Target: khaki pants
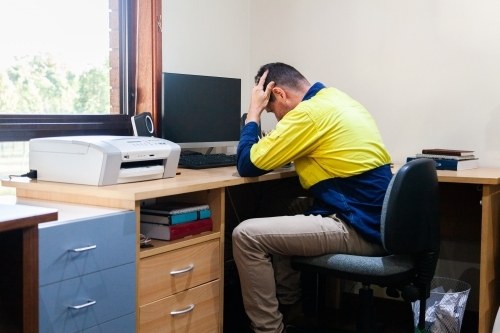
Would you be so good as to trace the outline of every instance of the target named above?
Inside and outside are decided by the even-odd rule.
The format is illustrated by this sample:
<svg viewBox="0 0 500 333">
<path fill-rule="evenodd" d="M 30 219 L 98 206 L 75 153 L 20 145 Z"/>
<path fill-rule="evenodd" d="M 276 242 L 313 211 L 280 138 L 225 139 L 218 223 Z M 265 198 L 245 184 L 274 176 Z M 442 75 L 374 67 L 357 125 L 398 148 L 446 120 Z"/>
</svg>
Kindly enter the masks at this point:
<svg viewBox="0 0 500 333">
<path fill-rule="evenodd" d="M 291 304 L 300 298 L 300 280 L 299 273 L 291 270 L 289 257 L 294 255 L 305 256 L 314 256 L 329 253 L 338 253 L 375 256 L 386 254 L 385 250 L 380 246 L 367 242 L 345 223 L 334 216 L 329 217 L 296 215 L 250 219 L 242 222 L 234 230 L 232 236 L 233 254 L 239 274 L 245 310 L 252 323 L 254 330 L 259 333 L 264 332 L 281 333 L 284 328 L 282 321 L 282 315 L 278 310 L 278 297 L 283 304 Z M 275 277 L 275 268 L 277 272 Z"/>
</svg>

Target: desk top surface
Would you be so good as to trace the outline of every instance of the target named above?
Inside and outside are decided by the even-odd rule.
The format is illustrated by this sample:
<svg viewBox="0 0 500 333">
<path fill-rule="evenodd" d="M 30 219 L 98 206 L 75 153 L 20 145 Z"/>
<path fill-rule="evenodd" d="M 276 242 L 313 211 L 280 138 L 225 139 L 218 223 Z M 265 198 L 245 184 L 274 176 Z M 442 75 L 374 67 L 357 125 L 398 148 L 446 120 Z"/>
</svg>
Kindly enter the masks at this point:
<svg viewBox="0 0 500 333">
<path fill-rule="evenodd" d="M 73 184 L 31 180 L 27 178 L 16 178 L 11 180 L 7 179 L 2 180 L 2 186 L 16 188 L 19 196 L 19 190 L 71 194 L 104 198 L 112 198 L 124 200 L 140 200 L 178 194 L 187 193 L 243 184 L 292 177 L 297 176 L 293 167 L 278 170 L 259 177 L 240 177 L 236 171 L 236 167 L 221 167 L 200 170 L 184 169 L 180 169 L 181 174 L 172 178 L 105 186 L 94 186 Z"/>
<path fill-rule="evenodd" d="M 173 178 L 122 184 L 105 186 L 92 186 L 32 180 L 25 178 L 10 179 L 2 180 L 2 186 L 17 188 L 17 196 L 37 197 L 33 195 L 26 195 L 31 191 L 38 192 L 49 192 L 55 195 L 64 195 L 68 194 L 120 200 L 137 201 L 152 198 L 213 189 L 249 183 L 292 177 L 297 176 L 294 168 L 283 169 L 258 177 L 240 177 L 237 173 L 235 167 L 223 167 L 198 170 L 180 169 L 181 174 Z M 480 168 L 462 171 L 438 171 L 438 178 L 440 182 L 492 185 L 500 184 L 500 169 L 488 168 Z M 402 165 L 395 165 L 393 169 L 395 172 Z"/>
<path fill-rule="evenodd" d="M 478 168 L 474 169 L 458 171 L 439 170 L 437 171 L 438 177 L 439 182 L 448 183 L 480 184 L 487 185 L 495 185 L 500 184 L 500 168 Z M 394 167 L 394 171 L 400 168 L 403 164 L 397 164 Z"/>
<path fill-rule="evenodd" d="M 53 221 L 58 219 L 58 213 L 57 209 L 49 208 L 18 204 L 11 205 L 7 204 L 0 204 L 0 232 L 10 230 L 19 229 L 36 225 L 45 222 Z"/>
</svg>

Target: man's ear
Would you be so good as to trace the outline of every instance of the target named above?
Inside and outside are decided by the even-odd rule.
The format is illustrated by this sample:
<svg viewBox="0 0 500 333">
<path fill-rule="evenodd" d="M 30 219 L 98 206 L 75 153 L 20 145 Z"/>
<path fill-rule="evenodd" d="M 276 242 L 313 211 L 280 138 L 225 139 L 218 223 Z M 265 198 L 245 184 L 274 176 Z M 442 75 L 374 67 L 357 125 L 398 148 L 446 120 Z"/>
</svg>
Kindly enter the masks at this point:
<svg viewBox="0 0 500 333">
<path fill-rule="evenodd" d="M 276 99 L 281 99 L 279 100 L 285 101 L 286 99 L 286 93 L 282 88 L 278 87 L 274 87 L 272 90 L 272 92 L 274 95 Z"/>
</svg>

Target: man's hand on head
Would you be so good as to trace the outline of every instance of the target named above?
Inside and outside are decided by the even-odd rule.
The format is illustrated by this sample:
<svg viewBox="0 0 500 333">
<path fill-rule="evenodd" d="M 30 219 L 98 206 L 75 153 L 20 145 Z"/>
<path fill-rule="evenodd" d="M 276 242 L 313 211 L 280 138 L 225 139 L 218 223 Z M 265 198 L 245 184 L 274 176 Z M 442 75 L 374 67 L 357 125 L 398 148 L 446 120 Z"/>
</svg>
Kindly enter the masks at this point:
<svg viewBox="0 0 500 333">
<path fill-rule="evenodd" d="M 265 71 L 256 84 L 252 89 L 250 106 L 249 110 L 247 114 L 246 122 L 253 121 L 259 124 L 260 122 L 260 115 L 265 109 L 270 99 L 271 91 L 274 88 L 275 84 L 272 80 L 264 90 L 264 83 L 268 74 L 268 71 Z"/>
</svg>

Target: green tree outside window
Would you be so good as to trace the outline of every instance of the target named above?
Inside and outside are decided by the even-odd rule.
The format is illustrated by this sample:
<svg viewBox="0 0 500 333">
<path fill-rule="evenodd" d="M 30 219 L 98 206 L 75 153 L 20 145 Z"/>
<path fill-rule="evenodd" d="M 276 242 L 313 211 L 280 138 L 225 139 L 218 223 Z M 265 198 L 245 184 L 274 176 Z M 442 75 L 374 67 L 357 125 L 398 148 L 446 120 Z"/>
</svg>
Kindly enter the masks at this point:
<svg viewBox="0 0 500 333">
<path fill-rule="evenodd" d="M 31 114 L 110 114 L 110 81 L 108 60 L 103 61 L 102 65 L 87 69 L 80 73 L 75 73 L 68 69 L 51 55 L 46 53 L 17 58 L 14 64 L 7 68 L 4 72 L 0 72 L 0 113 Z"/>
</svg>

